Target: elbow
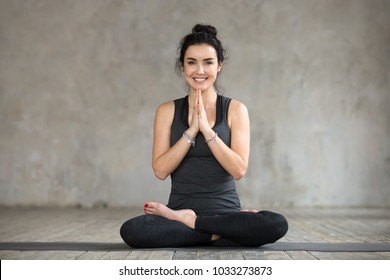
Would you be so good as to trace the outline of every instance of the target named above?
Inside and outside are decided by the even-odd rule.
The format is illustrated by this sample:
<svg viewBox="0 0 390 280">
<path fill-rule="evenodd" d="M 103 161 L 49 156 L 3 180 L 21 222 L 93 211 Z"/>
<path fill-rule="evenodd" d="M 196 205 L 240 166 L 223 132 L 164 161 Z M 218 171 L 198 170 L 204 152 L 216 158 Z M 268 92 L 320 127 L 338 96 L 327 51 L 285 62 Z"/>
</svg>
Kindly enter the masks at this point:
<svg viewBox="0 0 390 280">
<path fill-rule="evenodd" d="M 161 180 L 165 180 L 168 177 L 169 173 L 165 172 L 163 172 L 165 171 L 160 169 L 162 168 L 156 168 L 154 165 L 153 167 L 154 173 L 157 178 Z"/>
<path fill-rule="evenodd" d="M 243 178 L 245 174 L 235 174 L 237 175 L 233 176 L 234 180 L 237 181 Z"/>
<path fill-rule="evenodd" d="M 165 180 L 168 176 L 168 174 L 165 174 L 158 172 L 155 171 L 154 173 L 157 178 L 161 180 Z"/>
<path fill-rule="evenodd" d="M 234 179 L 234 180 L 238 181 L 239 180 L 245 176 L 246 172 L 247 169 L 245 168 L 241 170 L 239 170 L 234 174 L 232 175 Z"/>
<path fill-rule="evenodd" d="M 231 174 L 234 179 L 235 180 L 237 181 L 243 178 L 246 174 L 248 167 L 248 160 L 242 159 L 242 161 L 238 161 L 234 168 L 232 169 L 233 171 Z"/>
</svg>

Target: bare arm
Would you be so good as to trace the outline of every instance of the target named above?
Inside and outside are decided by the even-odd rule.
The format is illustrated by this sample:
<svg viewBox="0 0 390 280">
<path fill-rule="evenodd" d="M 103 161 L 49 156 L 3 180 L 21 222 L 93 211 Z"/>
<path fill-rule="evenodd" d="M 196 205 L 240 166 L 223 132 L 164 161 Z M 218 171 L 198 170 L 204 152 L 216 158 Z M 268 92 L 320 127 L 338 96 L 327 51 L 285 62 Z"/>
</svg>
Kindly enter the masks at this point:
<svg viewBox="0 0 390 280">
<path fill-rule="evenodd" d="M 171 126 L 174 114 L 174 102 L 170 101 L 159 106 L 156 113 L 154 127 L 154 134 L 152 160 L 152 166 L 155 174 L 159 179 L 163 180 L 173 172 L 184 158 L 191 146 L 191 145 L 183 136 L 170 148 L 170 144 Z M 195 137 L 197 133 L 196 128 L 190 127 L 186 133 L 192 137 Z"/>
<path fill-rule="evenodd" d="M 232 100 L 229 109 L 229 123 L 231 130 L 231 147 L 228 147 L 218 136 L 216 142 L 209 142 L 208 144 L 212 153 L 218 161 L 228 173 L 232 175 L 234 179 L 238 180 L 244 176 L 248 167 L 250 144 L 250 126 L 247 108 L 240 102 Z M 155 119 L 154 130 L 153 155 L 152 164 L 156 177 L 163 180 L 168 176 L 176 169 L 187 153 L 191 146 L 183 136 L 170 148 L 170 142 L 171 126 L 174 113 L 174 102 L 170 101 L 161 105 L 157 110 Z M 195 138 L 196 134 L 201 131 L 205 139 L 211 139 L 215 134 L 208 123 L 201 96 L 199 91 L 197 99 L 197 105 L 196 113 L 193 114 L 190 128 L 186 131 L 188 135 Z"/>
<path fill-rule="evenodd" d="M 235 100 L 232 100 L 229 109 L 229 123 L 231 127 L 231 147 L 228 147 L 222 140 L 217 137 L 216 142 L 208 142 L 208 145 L 214 156 L 227 172 L 232 175 L 234 179 L 239 180 L 245 175 L 248 166 L 250 147 L 250 123 L 247 108 L 241 103 Z M 199 126 L 206 140 L 213 137 L 215 133 L 202 119 L 203 116 L 200 112 Z"/>
</svg>

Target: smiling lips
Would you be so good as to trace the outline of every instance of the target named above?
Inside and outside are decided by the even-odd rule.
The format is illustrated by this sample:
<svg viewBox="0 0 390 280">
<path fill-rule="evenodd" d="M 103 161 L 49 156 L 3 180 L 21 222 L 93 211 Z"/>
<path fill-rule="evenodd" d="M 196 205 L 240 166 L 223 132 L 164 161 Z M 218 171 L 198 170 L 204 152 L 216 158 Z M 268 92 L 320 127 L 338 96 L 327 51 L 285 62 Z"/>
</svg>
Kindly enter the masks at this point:
<svg viewBox="0 0 390 280">
<path fill-rule="evenodd" d="M 194 77 L 193 79 L 197 82 L 201 83 L 207 80 L 207 78 L 205 77 Z"/>
</svg>

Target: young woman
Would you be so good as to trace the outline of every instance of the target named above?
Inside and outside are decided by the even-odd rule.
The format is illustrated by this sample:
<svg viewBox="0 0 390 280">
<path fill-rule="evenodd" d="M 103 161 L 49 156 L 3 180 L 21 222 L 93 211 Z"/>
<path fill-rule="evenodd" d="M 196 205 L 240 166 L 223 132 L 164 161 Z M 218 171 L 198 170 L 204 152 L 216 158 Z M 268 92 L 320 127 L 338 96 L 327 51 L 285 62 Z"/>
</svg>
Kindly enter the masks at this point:
<svg viewBox="0 0 390 280">
<path fill-rule="evenodd" d="M 172 183 L 168 206 L 158 202 L 144 202 L 144 215 L 129 220 L 122 225 L 120 232 L 122 238 L 130 247 L 175 247 L 201 245 L 226 246 L 259 246 L 276 241 L 285 235 L 288 229 L 288 223 L 282 215 L 268 211 L 242 210 L 234 182 L 244 176 L 248 167 L 250 144 L 250 126 L 247 108 L 238 101 L 218 94 L 215 83 L 224 63 L 224 50 L 218 38 L 216 29 L 210 25 L 197 25 L 193 28 L 192 32 L 183 38 L 180 45 L 180 54 L 176 67 L 183 74 L 189 89 L 187 96 L 160 105 L 155 116 L 152 166 L 157 177 L 162 180 L 170 176 Z"/>
</svg>

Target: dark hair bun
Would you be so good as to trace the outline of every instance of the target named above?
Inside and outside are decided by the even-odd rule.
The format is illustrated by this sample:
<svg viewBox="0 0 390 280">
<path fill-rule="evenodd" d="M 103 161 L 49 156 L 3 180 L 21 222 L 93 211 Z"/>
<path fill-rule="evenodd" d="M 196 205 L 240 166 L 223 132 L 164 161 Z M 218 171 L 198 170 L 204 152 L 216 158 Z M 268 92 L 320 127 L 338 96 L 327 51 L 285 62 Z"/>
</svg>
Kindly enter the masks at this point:
<svg viewBox="0 0 390 280">
<path fill-rule="evenodd" d="M 198 24 L 194 26 L 192 30 L 192 33 L 196 33 L 203 32 L 207 33 L 215 37 L 216 37 L 217 33 L 217 32 L 216 28 L 210 25 L 206 25 Z"/>
</svg>

